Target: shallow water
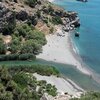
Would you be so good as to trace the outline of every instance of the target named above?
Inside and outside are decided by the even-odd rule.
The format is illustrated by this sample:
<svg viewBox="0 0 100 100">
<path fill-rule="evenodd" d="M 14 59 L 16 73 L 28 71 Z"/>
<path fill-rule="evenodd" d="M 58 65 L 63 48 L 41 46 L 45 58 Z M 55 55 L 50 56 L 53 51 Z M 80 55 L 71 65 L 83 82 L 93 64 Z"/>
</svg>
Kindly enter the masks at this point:
<svg viewBox="0 0 100 100">
<path fill-rule="evenodd" d="M 79 54 L 84 62 L 97 73 L 100 74 L 100 0 L 88 0 L 88 2 L 86 3 L 79 2 L 74 0 L 55 0 L 55 4 L 62 6 L 65 10 L 69 10 L 78 12 L 80 18 L 81 26 L 78 31 L 80 32 L 80 38 L 75 38 L 73 33 L 72 39 L 73 41 L 73 42 L 76 47 Z"/>
</svg>

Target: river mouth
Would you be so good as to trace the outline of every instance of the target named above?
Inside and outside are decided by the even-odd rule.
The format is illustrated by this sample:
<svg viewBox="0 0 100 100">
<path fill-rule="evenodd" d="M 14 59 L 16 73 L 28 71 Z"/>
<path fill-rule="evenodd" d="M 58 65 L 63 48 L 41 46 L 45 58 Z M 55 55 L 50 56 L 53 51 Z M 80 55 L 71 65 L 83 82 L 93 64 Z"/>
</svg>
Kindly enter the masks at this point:
<svg viewBox="0 0 100 100">
<path fill-rule="evenodd" d="M 53 62 L 40 59 L 38 59 L 34 61 L 29 62 L 31 61 L 4 61 L 0 62 L 0 65 L 25 65 L 40 64 L 49 65 L 53 66 L 58 69 L 61 74 L 66 78 L 68 78 L 72 80 L 78 85 L 84 89 L 88 91 L 100 91 L 100 84 L 99 84 L 90 77 L 82 73 L 75 68 L 76 67 L 71 65 L 65 64 L 64 64 Z"/>
</svg>

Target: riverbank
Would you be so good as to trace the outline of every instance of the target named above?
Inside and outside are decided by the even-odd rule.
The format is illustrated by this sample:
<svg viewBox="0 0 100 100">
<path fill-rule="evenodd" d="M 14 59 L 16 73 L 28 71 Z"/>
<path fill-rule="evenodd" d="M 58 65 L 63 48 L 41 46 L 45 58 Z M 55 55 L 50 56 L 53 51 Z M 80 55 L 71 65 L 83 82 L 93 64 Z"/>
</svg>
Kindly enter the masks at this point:
<svg viewBox="0 0 100 100">
<path fill-rule="evenodd" d="M 70 33 L 68 32 L 63 31 L 62 26 L 57 26 L 56 29 L 57 30 L 56 33 L 52 34 L 46 36 L 47 42 L 47 43 L 43 48 L 43 52 L 36 57 L 42 59 L 49 61 L 57 62 L 60 63 L 69 64 L 75 66 L 75 68 L 76 68 L 83 73 L 87 75 L 91 75 L 91 72 L 88 70 L 83 66 L 82 65 L 77 58 L 75 54 L 74 56 L 72 52 L 72 48 L 73 50 L 71 42 L 69 39 L 70 37 Z"/>
<path fill-rule="evenodd" d="M 34 76 L 38 79 L 37 80 L 41 81 L 39 80 L 44 80 L 49 84 L 55 85 L 56 89 L 57 87 L 58 98 L 60 95 L 65 96 L 67 95 L 66 100 L 67 98 L 71 98 L 75 97 L 79 98 L 81 94 L 85 92 L 85 91 L 74 83 L 74 82 L 67 78 L 66 80 L 60 77 L 52 76 L 47 77 L 49 76 L 42 76 L 38 74 L 37 75 L 36 73 L 32 75 Z"/>
</svg>

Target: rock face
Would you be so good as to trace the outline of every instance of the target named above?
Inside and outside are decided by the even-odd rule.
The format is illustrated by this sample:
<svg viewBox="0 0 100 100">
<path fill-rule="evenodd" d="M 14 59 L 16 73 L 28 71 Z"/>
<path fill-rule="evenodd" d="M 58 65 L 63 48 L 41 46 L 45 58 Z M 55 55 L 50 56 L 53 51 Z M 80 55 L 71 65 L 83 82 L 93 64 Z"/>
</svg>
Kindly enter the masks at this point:
<svg viewBox="0 0 100 100">
<path fill-rule="evenodd" d="M 7 26 L 11 26 L 11 24 L 13 24 L 15 20 L 20 21 L 27 21 L 25 22 L 29 21 L 34 25 L 38 24 L 37 23 L 37 19 L 35 15 L 34 14 L 30 15 L 24 10 L 21 10 L 18 12 L 13 11 L 8 8 L 2 3 L 0 3 L 0 33 L 5 33 L 4 30 L 6 29 L 3 29 Z"/>
<path fill-rule="evenodd" d="M 28 19 L 28 15 L 26 11 L 22 10 L 16 14 L 16 19 L 24 21 Z"/>
<path fill-rule="evenodd" d="M 8 24 L 10 25 L 10 22 L 12 24 L 14 20 L 14 13 L 12 12 L 1 3 L 0 4 L 0 32 L 3 32 L 5 26 Z"/>
<path fill-rule="evenodd" d="M 31 24 L 35 26 L 37 25 L 38 21 L 42 21 L 45 25 L 46 23 L 48 28 L 48 18 L 50 18 L 51 22 L 49 21 L 51 24 L 52 26 L 53 22 L 52 21 L 54 17 L 58 18 L 62 18 L 60 19 L 64 22 L 61 24 L 66 25 L 66 24 L 72 27 L 75 27 L 76 28 L 80 26 L 80 22 L 78 16 L 78 14 L 74 12 L 70 11 L 66 12 L 61 8 L 53 6 L 54 5 L 48 6 L 44 6 L 49 4 L 50 5 L 48 1 L 46 0 L 41 0 L 43 1 L 38 0 L 38 2 L 36 6 L 35 7 L 37 8 L 31 8 L 30 6 L 22 4 L 20 0 L 7 0 L 7 2 L 5 2 L 5 0 L 4 1 L 0 1 L 0 33 L 5 33 L 5 34 L 10 30 L 14 28 L 15 22 L 18 23 L 16 22 L 23 23 L 21 22 Z M 68 29 L 64 29 L 68 31 L 70 30 Z M 45 5 L 43 4 L 46 3 Z"/>
</svg>

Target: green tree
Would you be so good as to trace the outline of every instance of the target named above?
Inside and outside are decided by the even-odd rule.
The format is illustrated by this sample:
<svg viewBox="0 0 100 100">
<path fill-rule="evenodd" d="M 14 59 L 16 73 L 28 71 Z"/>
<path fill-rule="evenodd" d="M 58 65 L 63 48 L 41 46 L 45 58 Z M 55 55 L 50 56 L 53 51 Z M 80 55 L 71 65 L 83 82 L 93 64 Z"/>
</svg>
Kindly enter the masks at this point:
<svg viewBox="0 0 100 100">
<path fill-rule="evenodd" d="M 17 53 L 19 53 L 17 52 L 21 50 L 20 49 L 21 43 L 18 38 L 15 38 L 14 40 L 13 38 L 10 44 L 10 50 L 12 54 Z"/>
<path fill-rule="evenodd" d="M 5 54 L 7 50 L 6 44 L 4 44 L 4 42 L 1 38 L 0 40 L 0 54 Z"/>
<path fill-rule="evenodd" d="M 26 0 L 25 3 L 29 5 L 31 7 L 35 7 L 35 6 L 37 2 L 37 0 Z"/>
<path fill-rule="evenodd" d="M 21 49 L 21 53 L 31 53 L 35 54 L 35 55 L 40 53 L 41 51 L 42 53 L 42 45 L 38 44 L 38 42 L 33 40 L 27 40 L 23 45 Z"/>
</svg>

